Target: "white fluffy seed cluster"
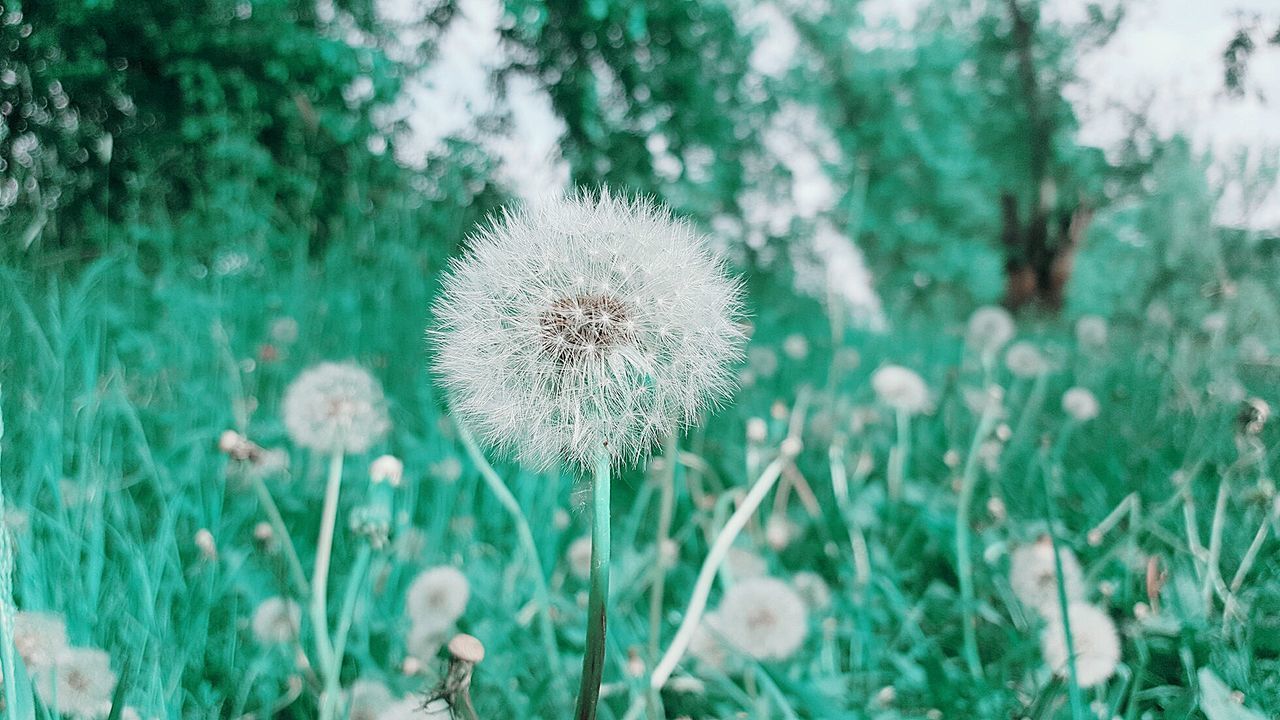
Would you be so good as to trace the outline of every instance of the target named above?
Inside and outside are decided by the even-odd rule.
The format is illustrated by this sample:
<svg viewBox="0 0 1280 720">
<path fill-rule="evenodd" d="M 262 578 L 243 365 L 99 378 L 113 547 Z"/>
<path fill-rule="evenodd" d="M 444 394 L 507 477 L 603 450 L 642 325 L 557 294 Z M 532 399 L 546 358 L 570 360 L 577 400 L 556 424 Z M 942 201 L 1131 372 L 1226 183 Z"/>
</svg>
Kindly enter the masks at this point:
<svg viewBox="0 0 1280 720">
<path fill-rule="evenodd" d="M 1034 378 L 1048 371 L 1049 367 L 1048 362 L 1038 348 L 1029 342 L 1021 341 L 1010 345 L 1005 355 L 1005 364 L 1013 375 L 1022 378 Z"/>
<path fill-rule="evenodd" d="M 1075 602 L 1068 606 L 1066 625 L 1062 621 L 1062 612 L 1056 612 L 1042 631 L 1040 639 L 1042 655 L 1047 666 L 1058 676 L 1067 677 L 1069 673 L 1067 635 L 1069 629 L 1074 657 L 1076 683 L 1083 688 L 1089 688 L 1104 682 L 1113 675 L 1120 660 L 1120 642 L 1114 622 L 1106 612 L 1096 606 L 1083 602 Z"/>
<path fill-rule="evenodd" d="M 470 586 L 465 574 L 451 566 L 436 566 L 425 570 L 418 574 L 412 582 L 406 594 L 405 611 L 410 620 L 410 629 L 406 637 L 406 646 L 411 656 L 423 661 L 430 660 L 448 638 L 455 624 L 465 611 L 470 598 Z"/>
<path fill-rule="evenodd" d="M 271 596 L 258 603 L 251 620 L 251 628 L 253 635 L 258 642 L 265 645 L 274 645 L 288 643 L 299 637 L 301 622 L 301 609 L 297 602 L 291 599 L 279 596 Z"/>
<path fill-rule="evenodd" d="M 353 682 L 348 693 L 349 699 L 348 720 L 379 720 L 382 714 L 395 703 L 396 699 L 389 688 L 380 681 L 367 678 L 360 678 Z"/>
<path fill-rule="evenodd" d="M 972 349 L 985 356 L 989 356 L 996 353 L 1012 340 L 1016 333 L 1016 324 L 1011 314 L 1004 307 L 994 306 L 983 306 L 974 311 L 968 321 L 966 333 L 966 344 Z"/>
<path fill-rule="evenodd" d="M 391 426 L 381 385 L 368 371 L 353 363 L 324 362 L 305 370 L 287 388 L 283 403 L 283 420 L 289 435 L 297 445 L 320 452 L 362 453 L 384 438 Z"/>
<path fill-rule="evenodd" d="M 13 637 L 14 647 L 34 682 L 37 691 L 44 704 L 56 702 L 58 710 L 64 715 L 74 718 L 104 718 L 110 706 L 118 677 L 111 669 L 110 656 L 99 648 L 73 646 L 69 644 L 65 621 L 61 616 L 53 613 L 20 611 L 14 615 Z"/>
<path fill-rule="evenodd" d="M 1104 610 L 1085 601 L 1085 589 L 1082 569 L 1074 553 L 1067 548 L 1059 547 L 1058 554 L 1062 565 L 1063 590 L 1067 603 L 1067 623 L 1063 622 L 1062 604 L 1059 595 L 1052 542 L 1046 537 L 1014 551 L 1011 560 L 1011 586 L 1018 599 L 1043 617 L 1047 623 L 1040 635 L 1041 652 L 1046 665 L 1057 675 L 1065 677 L 1069 674 L 1067 635 L 1069 630 L 1074 657 L 1076 680 L 1079 686 L 1086 688 L 1102 683 L 1113 675 L 1120 660 L 1120 644 L 1115 624 Z"/>
<path fill-rule="evenodd" d="M 528 465 L 543 468 L 565 461 L 589 467 L 603 447 L 614 462 L 632 462 L 675 427 L 692 423 L 707 407 L 727 397 L 734 379 L 729 366 L 739 355 L 742 342 L 739 291 L 696 231 L 649 201 L 628 201 L 605 193 L 585 194 L 510 211 L 472 239 L 468 255 L 453 263 L 434 309 L 436 317 L 434 370 L 449 395 L 453 411 L 487 443 L 514 452 Z"/>
<path fill-rule="evenodd" d="M 731 649 L 758 660 L 784 660 L 794 655 L 803 645 L 808 633 L 808 609 L 804 598 L 788 583 L 772 577 L 752 577 L 733 583 L 726 592 L 717 610 L 704 618 L 704 625 L 696 632 L 689 651 L 703 661 L 717 667 L 723 667 Z"/>
<path fill-rule="evenodd" d="M 1062 399 L 1062 408 L 1067 415 L 1077 422 L 1086 422 L 1097 417 L 1100 411 L 1100 404 L 1094 394 L 1086 388 L 1078 387 L 1073 387 L 1064 392 Z"/>
<path fill-rule="evenodd" d="M 871 379 L 872 387 L 881 403 L 893 409 L 910 414 L 918 414 L 928 409 L 930 402 L 928 389 L 923 379 L 915 372 L 899 365 L 885 365 L 874 372 Z"/>
</svg>

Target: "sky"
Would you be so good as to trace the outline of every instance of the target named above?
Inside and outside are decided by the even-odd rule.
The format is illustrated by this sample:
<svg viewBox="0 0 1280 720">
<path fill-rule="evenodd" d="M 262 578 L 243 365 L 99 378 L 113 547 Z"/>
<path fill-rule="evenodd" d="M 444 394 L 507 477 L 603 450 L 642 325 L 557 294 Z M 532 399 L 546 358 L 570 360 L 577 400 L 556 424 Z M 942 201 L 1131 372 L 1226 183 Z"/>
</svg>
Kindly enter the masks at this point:
<svg viewBox="0 0 1280 720">
<path fill-rule="evenodd" d="M 1125 137 L 1127 113 L 1145 108 L 1150 125 L 1163 138 L 1182 132 L 1199 151 L 1212 153 L 1211 177 L 1224 188 L 1216 219 L 1225 224 L 1280 228 L 1280 188 L 1253 202 L 1245 202 L 1238 167 L 1243 157 L 1246 173 L 1263 159 L 1280 156 L 1280 49 L 1264 48 L 1255 54 L 1249 67 L 1248 96 L 1242 99 L 1228 98 L 1223 91 L 1222 53 L 1239 24 L 1240 13 L 1261 15 L 1272 29 L 1280 19 L 1280 0 L 1127 0 L 1127 18 L 1107 45 L 1084 54 L 1078 67 L 1081 81 L 1066 91 L 1082 120 L 1080 141 L 1114 151 Z M 497 110 L 509 110 L 512 123 L 506 134 L 486 141 L 499 159 L 501 180 L 519 197 L 531 198 L 565 189 L 569 171 L 556 149 L 565 126 L 553 111 L 546 93 L 525 78 L 508 81 L 504 99 L 499 102 L 490 83 L 490 71 L 507 61 L 496 30 L 501 16 L 498 0 L 460 0 L 461 13 L 442 39 L 438 59 L 412 80 L 403 111 L 412 129 L 411 139 L 401 147 L 401 160 L 416 165 L 448 135 L 467 132 L 478 116 Z M 861 5 L 870 25 L 893 24 L 909 29 L 921 0 L 867 0 Z M 774 49 L 753 54 L 752 65 L 765 74 L 786 49 L 789 35 L 782 32 L 764 34 Z M 1086 3 L 1076 0 L 1048 0 L 1047 16 L 1067 22 L 1083 19 Z M 420 0 L 383 0 L 384 12 L 392 16 L 412 17 Z M 758 4 L 766 9 L 743 13 L 744 23 L 780 27 L 768 14 L 769 3 Z M 1273 98 L 1270 106 L 1262 98 L 1268 90 Z"/>
</svg>

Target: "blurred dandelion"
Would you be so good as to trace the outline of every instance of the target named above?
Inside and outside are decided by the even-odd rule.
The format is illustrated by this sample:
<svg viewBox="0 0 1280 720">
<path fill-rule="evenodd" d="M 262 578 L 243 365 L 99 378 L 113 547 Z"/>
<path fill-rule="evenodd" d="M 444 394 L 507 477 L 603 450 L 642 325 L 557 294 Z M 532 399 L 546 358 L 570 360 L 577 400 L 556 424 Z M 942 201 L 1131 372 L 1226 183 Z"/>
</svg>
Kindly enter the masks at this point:
<svg viewBox="0 0 1280 720">
<path fill-rule="evenodd" d="M 767 577 L 747 578 L 731 586 L 726 592 L 719 609 L 719 616 L 724 635 L 735 647 L 753 658 L 780 660 L 791 657 L 800 649 L 808 633 L 808 612 L 803 598 L 785 581 Z"/>
<path fill-rule="evenodd" d="M 349 690 L 350 702 L 348 714 L 349 720 L 378 720 L 381 714 L 395 702 L 395 698 L 387 686 L 381 682 L 365 678 L 360 678 L 353 682 Z"/>
<path fill-rule="evenodd" d="M 1048 363 L 1040 351 L 1032 343 L 1023 341 L 1015 343 L 1008 348 L 1005 357 L 1005 363 L 1012 374 L 1020 378 L 1033 378 L 1048 371 Z"/>
<path fill-rule="evenodd" d="M 364 369 L 352 363 L 324 362 L 301 373 L 287 389 L 283 403 L 284 424 L 295 444 L 323 453 L 362 453 L 382 439 L 391 428 L 380 383 Z"/>
<path fill-rule="evenodd" d="M 603 447 L 615 462 L 630 462 L 679 425 L 692 423 L 709 404 L 727 397 L 733 376 L 729 369 L 741 345 L 738 290 L 691 227 L 648 201 L 627 201 L 603 192 L 547 202 L 544 206 L 511 211 L 473 239 L 469 256 L 453 264 L 435 308 L 437 318 L 435 371 L 450 395 L 452 408 L 484 441 L 517 452 L 525 463 L 542 468 L 567 460 L 590 468 Z"/>
<path fill-rule="evenodd" d="M 1034 542 L 1018 548 L 1011 555 L 1010 584 L 1015 595 L 1024 604 L 1042 615 L 1047 616 L 1059 607 L 1057 575 L 1052 544 L 1047 536 Z M 1065 596 L 1070 603 L 1084 599 L 1083 571 L 1075 555 L 1069 548 L 1060 547 L 1058 552 L 1061 562 Z"/>
<path fill-rule="evenodd" d="M 1075 677 L 1077 685 L 1082 688 L 1089 688 L 1104 682 L 1114 674 L 1120 658 L 1120 643 L 1115 626 L 1111 618 L 1100 608 L 1084 602 L 1073 602 L 1068 607 L 1067 617 L 1071 638 L 1071 646 L 1074 651 Z M 1041 634 L 1041 650 L 1046 665 L 1059 676 L 1067 676 L 1069 655 L 1065 628 L 1060 610 L 1053 615 Z"/>
<path fill-rule="evenodd" d="M 1092 392 L 1085 388 L 1073 387 L 1064 392 L 1062 399 L 1062 408 L 1067 415 L 1077 422 L 1086 422 L 1097 417 L 1100 411 L 1100 404 Z"/>
<path fill-rule="evenodd" d="M 96 718 L 105 716 L 104 707 L 109 707 L 118 677 L 110 668 L 110 656 L 103 650 L 86 647 L 68 647 L 60 651 L 52 667 L 46 668 L 34 676 L 41 699 L 47 704 L 55 702 L 60 713 L 75 718 Z"/>
<path fill-rule="evenodd" d="M 918 414 L 928 409 L 930 401 L 928 389 L 924 381 L 916 372 L 898 365 L 887 365 L 876 370 L 871 379 L 872 387 L 881 403 L 897 411 L 912 414 Z"/>
<path fill-rule="evenodd" d="M 1011 314 L 1001 306 L 983 306 L 974 311 L 969 318 L 966 331 L 966 344 L 986 358 L 999 352 L 1016 334 L 1016 324 Z"/>
<path fill-rule="evenodd" d="M 1106 319 L 1097 315 L 1084 315 L 1079 318 L 1075 325 L 1075 334 L 1077 342 L 1081 348 L 1091 351 L 1096 351 L 1106 347 L 1109 335 L 1109 328 Z"/>
<path fill-rule="evenodd" d="M 470 584 L 462 572 L 452 566 L 437 566 L 423 571 L 412 582 L 407 592 L 405 610 L 415 626 L 444 632 L 453 626 L 465 611 L 470 595 Z"/>
<path fill-rule="evenodd" d="M 576 539 L 570 544 L 566 551 L 566 560 L 570 571 L 573 576 L 585 581 L 590 577 L 592 545 L 590 536 L 584 536 Z"/>
<path fill-rule="evenodd" d="M 31 611 L 20 611 L 14 615 L 13 639 L 14 647 L 29 672 L 35 672 L 53 666 L 59 656 L 68 646 L 67 628 L 62 616 L 54 613 Z"/>
<path fill-rule="evenodd" d="M 260 643 L 271 645 L 291 642 L 299 636 L 301 617 L 301 608 L 294 600 L 274 595 L 260 602 L 254 612 L 251 623 L 251 628 L 254 636 Z"/>
<path fill-rule="evenodd" d="M 795 574 L 792 578 L 792 584 L 795 589 L 804 600 L 808 607 L 813 610 L 824 610 L 830 607 L 832 598 L 830 588 L 826 581 L 817 573 L 810 571 L 802 571 Z"/>
<path fill-rule="evenodd" d="M 691 655 L 703 664 L 721 671 L 726 667 L 729 656 L 729 651 L 722 637 L 722 624 L 720 614 L 714 611 L 706 613 L 692 635 L 688 650 Z"/>
</svg>

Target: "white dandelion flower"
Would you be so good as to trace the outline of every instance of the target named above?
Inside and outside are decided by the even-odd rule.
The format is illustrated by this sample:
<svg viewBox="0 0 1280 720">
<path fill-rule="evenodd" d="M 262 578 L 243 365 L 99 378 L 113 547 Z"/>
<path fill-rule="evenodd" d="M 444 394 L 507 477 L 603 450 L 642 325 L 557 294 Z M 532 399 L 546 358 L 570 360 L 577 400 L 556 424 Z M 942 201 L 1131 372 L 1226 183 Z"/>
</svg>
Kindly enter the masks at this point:
<svg viewBox="0 0 1280 720">
<path fill-rule="evenodd" d="M 381 682 L 366 678 L 360 678 L 353 682 L 349 691 L 350 702 L 348 716 L 349 720 L 378 720 L 381 714 L 395 702 L 395 697 L 386 685 Z"/>
<path fill-rule="evenodd" d="M 67 630 L 64 618 L 56 613 L 28 611 L 20 611 L 14 615 L 13 640 L 15 649 L 29 671 L 34 673 L 53 666 L 59 656 L 68 646 Z"/>
<path fill-rule="evenodd" d="M 571 542 L 566 551 L 566 560 L 572 575 L 582 580 L 589 579 L 591 567 L 592 541 L 590 536 L 582 536 Z"/>
<path fill-rule="evenodd" d="M 580 195 L 510 212 L 473 238 L 469 254 L 453 264 L 435 308 L 437 318 L 435 370 L 462 421 L 490 444 L 514 451 L 529 465 L 546 467 L 565 460 L 589 466 L 603 447 L 615 462 L 632 461 L 680 425 L 691 424 L 707 406 L 726 397 L 734 380 L 729 365 L 738 356 L 743 332 L 737 321 L 740 311 L 739 292 L 691 226 L 646 201 L 625 201 L 603 192 L 596 196 Z"/>
<path fill-rule="evenodd" d="M 768 571 L 768 565 L 766 560 L 758 554 L 745 548 L 735 546 L 730 548 L 727 552 L 722 565 L 730 578 L 737 580 L 758 577 L 766 575 Z"/>
<path fill-rule="evenodd" d="M 1016 335 L 1016 324 L 1011 314 L 1001 306 L 983 306 L 974 311 L 968 321 L 966 333 L 966 342 L 968 346 L 984 355 L 988 355 L 998 352 Z"/>
<path fill-rule="evenodd" d="M 300 446 L 325 453 L 339 451 L 350 453 L 363 453 L 384 437 L 390 428 L 382 386 L 369 372 L 355 364 L 325 362 L 312 367 L 300 374 L 288 387 L 283 402 L 284 423 L 291 438 Z"/>
<path fill-rule="evenodd" d="M 719 615 L 725 638 L 745 654 L 757 659 L 782 660 L 794 655 L 801 647 L 808 633 L 808 612 L 803 598 L 786 582 L 770 577 L 758 577 L 744 580 L 731 586 L 725 594 L 719 607 Z"/>
<path fill-rule="evenodd" d="M 298 637 L 301 623 L 301 608 L 294 600 L 274 595 L 260 602 L 254 612 L 251 622 L 252 633 L 259 643 L 269 645 L 287 643 Z"/>
<path fill-rule="evenodd" d="M 1005 363 L 1008 368 L 1015 376 L 1023 378 L 1033 378 L 1048 371 L 1048 363 L 1040 351 L 1033 344 L 1024 341 L 1015 343 L 1009 347 L 1005 355 Z"/>
<path fill-rule="evenodd" d="M 110 656 L 104 651 L 96 648 L 82 647 L 69 647 L 63 649 L 52 666 L 36 674 L 36 685 L 42 701 L 48 704 L 55 702 L 60 714 L 74 718 L 106 718 L 104 710 L 109 707 L 118 677 L 110 668 Z"/>
<path fill-rule="evenodd" d="M 1096 606 L 1083 602 L 1069 604 L 1067 615 L 1073 650 L 1077 684 L 1083 688 L 1093 687 L 1113 676 L 1120 658 L 1120 643 L 1114 623 L 1107 613 Z M 1041 650 L 1045 663 L 1056 674 L 1065 678 L 1068 674 L 1068 652 L 1065 629 L 1058 611 L 1041 633 Z"/>
<path fill-rule="evenodd" d="M 923 379 L 915 371 L 896 365 L 885 365 L 875 371 L 871 379 L 872 387 L 881 403 L 891 408 L 911 414 L 916 414 L 928 409 L 930 401 L 928 389 Z"/>
<path fill-rule="evenodd" d="M 415 626 L 431 629 L 443 632 L 452 627 L 465 611 L 470 595 L 469 581 L 462 572 L 452 566 L 437 566 L 423 571 L 413 580 L 407 592 L 405 609 Z"/>
<path fill-rule="evenodd" d="M 1057 575 L 1052 543 L 1047 536 L 1037 541 L 1020 547 L 1013 552 L 1011 558 L 1010 583 L 1014 593 L 1022 603 L 1043 615 L 1047 616 L 1059 607 Z M 1065 593 L 1068 603 L 1080 601 L 1084 598 L 1083 572 L 1075 555 L 1070 549 L 1060 546 L 1058 554 L 1061 561 Z"/>
<path fill-rule="evenodd" d="M 1100 404 L 1092 392 L 1085 388 L 1079 387 L 1073 387 L 1064 392 L 1062 399 L 1062 407 L 1065 413 L 1077 422 L 1086 422 L 1097 417 L 1100 411 Z"/>
<path fill-rule="evenodd" d="M 1105 318 L 1097 315 L 1083 315 L 1077 321 L 1075 327 L 1075 333 L 1078 344 L 1083 348 L 1093 350 L 1101 349 L 1107 345 L 1109 332 L 1108 324 Z"/>
</svg>

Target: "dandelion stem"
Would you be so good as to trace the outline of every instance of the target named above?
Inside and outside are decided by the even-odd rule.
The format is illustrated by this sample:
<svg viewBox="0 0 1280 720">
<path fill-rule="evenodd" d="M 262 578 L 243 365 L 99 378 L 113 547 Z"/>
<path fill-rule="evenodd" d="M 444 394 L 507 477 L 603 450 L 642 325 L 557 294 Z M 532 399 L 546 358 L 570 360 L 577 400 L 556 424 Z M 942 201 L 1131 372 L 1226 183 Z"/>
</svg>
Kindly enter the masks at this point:
<svg viewBox="0 0 1280 720">
<path fill-rule="evenodd" d="M 320 716 L 322 720 L 331 720 L 336 712 L 337 673 L 334 652 L 329 633 L 327 603 L 328 578 L 338 507 L 344 456 L 343 450 L 337 449 L 331 455 L 322 512 L 312 583 L 310 610 L 324 688 L 321 699 Z"/>
<path fill-rule="evenodd" d="M 1046 513 L 1048 520 L 1048 533 L 1054 557 L 1056 587 L 1067 654 L 1068 682 L 1068 693 L 1073 720 L 1084 720 L 1085 716 L 1083 699 L 1077 679 L 1076 656 L 1069 618 L 1069 603 L 1067 597 L 1061 557 L 1056 531 L 1057 519 L 1056 505 L 1050 489 L 1049 469 L 1043 465 L 1044 457 L 1043 453 L 1040 473 L 1046 505 Z M 1069 423 L 1063 436 L 1070 432 L 1071 427 Z"/>
<path fill-rule="evenodd" d="M 1212 613 L 1215 585 L 1220 580 L 1220 560 L 1227 499 L 1229 492 L 1232 469 L 1228 469 L 1223 475 L 1219 485 L 1210 532 L 1208 554 L 1202 589 L 1206 609 Z"/>
<path fill-rule="evenodd" d="M 975 598 L 970 537 L 970 511 L 978 477 L 978 460 L 981 446 L 991 432 L 996 421 L 995 404 L 987 401 L 979 421 L 979 426 L 973 437 L 962 475 L 956 510 L 956 534 L 957 564 L 961 594 L 962 623 L 964 654 L 970 674 L 976 681 L 982 679 L 982 667 L 976 639 L 976 621 L 974 613 Z"/>
<path fill-rule="evenodd" d="M 768 465 L 736 510 L 730 517 L 714 541 L 696 581 L 691 599 L 681 624 L 668 649 L 652 673 L 650 684 L 653 689 L 660 690 L 665 684 L 683 656 L 702 617 L 717 571 L 738 535 L 781 475 L 783 468 L 792 460 L 791 456 L 783 454 Z"/>
<path fill-rule="evenodd" d="M 661 479 L 658 521 L 656 531 L 655 546 L 656 560 L 654 564 L 649 607 L 649 642 L 648 651 L 650 662 L 656 661 L 660 651 L 660 643 L 661 619 L 666 571 L 662 557 L 663 547 L 668 541 L 673 514 L 675 477 L 678 466 L 678 438 L 676 433 L 672 431 L 667 440 L 664 456 L 665 462 Z"/>
<path fill-rule="evenodd" d="M 252 473 L 246 473 L 253 476 L 251 482 L 275 534 L 280 540 L 292 580 L 303 597 L 310 595 L 310 586 L 292 538 L 281 514 L 263 479 Z"/>
<path fill-rule="evenodd" d="M 333 645 L 334 666 L 340 668 L 345 654 L 346 642 L 354 615 L 356 604 L 359 598 L 360 591 L 367 579 L 373 556 L 373 547 L 368 543 L 363 543 L 360 547 L 351 573 L 348 579 Z"/>
<path fill-rule="evenodd" d="M 575 716 L 579 720 L 595 720 L 605 658 L 605 644 L 611 544 L 610 511 L 610 457 L 604 448 L 600 448 L 597 455 L 593 480 L 592 549 L 587 633 L 580 689 Z"/>
<path fill-rule="evenodd" d="M 4 491 L 4 483 L 0 479 L 0 630 L 0 668 L 3 674 L 3 686 L 5 701 L 5 717 L 9 720 L 17 720 L 19 704 L 16 687 L 15 655 L 13 641 L 13 627 L 15 617 L 13 595 L 13 553 L 12 540 L 6 520 L 6 507 Z M 4 434 L 4 424 L 2 411 L 0 411 L 0 441 Z"/>
<path fill-rule="evenodd" d="M 910 413 L 900 408 L 896 414 L 896 444 L 891 448 L 888 472 L 888 499 L 895 501 L 900 499 L 907 471 L 910 440 Z"/>
<path fill-rule="evenodd" d="M 516 527 L 517 535 L 530 564 L 530 569 L 534 577 L 534 600 L 538 607 L 541 640 L 551 673 L 553 686 L 558 696 L 568 702 L 568 690 L 564 683 L 551 612 L 550 595 L 540 556 L 527 519 L 514 495 L 484 456 L 469 430 L 459 422 L 457 426 L 459 436 L 470 458 L 480 471 L 483 480 L 512 518 Z"/>
</svg>

